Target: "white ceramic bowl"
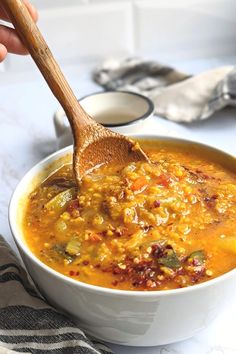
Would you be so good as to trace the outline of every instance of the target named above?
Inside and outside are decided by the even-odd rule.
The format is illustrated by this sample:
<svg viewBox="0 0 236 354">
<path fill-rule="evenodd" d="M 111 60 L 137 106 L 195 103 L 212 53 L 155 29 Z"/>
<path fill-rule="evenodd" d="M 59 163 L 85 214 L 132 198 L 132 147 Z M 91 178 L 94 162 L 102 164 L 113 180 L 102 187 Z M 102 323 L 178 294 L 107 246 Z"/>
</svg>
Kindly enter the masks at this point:
<svg viewBox="0 0 236 354">
<path fill-rule="evenodd" d="M 69 278 L 53 270 L 36 258 L 26 244 L 21 226 L 24 213 L 24 202 L 31 190 L 55 168 L 55 160 L 57 167 L 67 161 L 71 160 L 72 147 L 68 147 L 51 155 L 35 166 L 26 174 L 18 185 L 12 197 L 9 210 L 9 217 L 11 229 L 16 243 L 28 271 L 42 293 L 50 303 L 66 312 L 79 321 L 79 325 L 88 333 L 100 339 L 120 344 L 134 346 L 148 346 L 161 345 L 182 340 L 192 336 L 200 330 L 206 327 L 217 314 L 221 311 L 225 304 L 229 306 L 231 300 L 236 296 L 236 269 L 229 272 L 217 278 L 201 284 L 186 288 L 173 290 L 147 292 L 114 290 L 86 284 Z M 227 165 L 235 164 L 235 159 L 220 151 L 197 143 L 215 158 L 219 159 Z M 163 138 L 177 143 L 183 140 L 171 138 Z M 191 149 L 193 144 L 186 142 Z"/>
<path fill-rule="evenodd" d="M 99 123 L 116 132 L 123 134 L 141 134 L 143 125 L 147 119 L 153 115 L 154 109 L 154 105 L 150 99 L 140 94 L 130 92 L 118 91 L 109 91 L 105 92 L 98 92 L 84 97 L 79 100 L 80 103 L 87 113 Z M 61 108 L 54 113 L 54 124 L 59 146 L 60 149 L 73 143 L 72 132 L 65 114 L 64 110 Z"/>
</svg>

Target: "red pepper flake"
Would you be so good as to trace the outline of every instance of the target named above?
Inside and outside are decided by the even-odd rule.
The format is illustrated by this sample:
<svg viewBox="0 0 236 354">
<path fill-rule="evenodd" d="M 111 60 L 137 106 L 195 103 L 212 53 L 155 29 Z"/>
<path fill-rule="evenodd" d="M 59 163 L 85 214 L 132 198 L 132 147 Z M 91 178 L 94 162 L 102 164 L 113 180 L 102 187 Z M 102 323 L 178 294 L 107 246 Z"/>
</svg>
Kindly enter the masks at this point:
<svg viewBox="0 0 236 354">
<path fill-rule="evenodd" d="M 67 209 L 68 212 L 71 213 L 75 210 L 79 210 L 79 203 L 78 199 L 77 199 L 70 201 L 68 206 Z"/>
<path fill-rule="evenodd" d="M 74 276 L 76 274 L 75 271 L 71 270 L 70 269 L 69 274 L 70 276 Z"/>
<path fill-rule="evenodd" d="M 113 274 L 116 275 L 121 274 L 123 272 L 121 268 L 120 270 L 120 268 L 116 266 L 113 270 Z"/>
<path fill-rule="evenodd" d="M 98 264 L 94 265 L 94 268 L 100 268 L 101 266 L 101 264 Z"/>
<path fill-rule="evenodd" d="M 170 177 L 162 175 L 161 175 L 158 177 L 157 184 L 159 184 L 165 187 L 169 187 L 170 183 Z"/>
<path fill-rule="evenodd" d="M 218 197 L 215 193 L 214 195 L 213 195 L 209 197 L 205 197 L 204 200 L 207 204 L 210 208 L 211 207 L 214 206 L 215 202 Z"/>
<path fill-rule="evenodd" d="M 86 266 L 89 265 L 89 261 L 87 260 L 85 260 L 81 263 L 84 263 L 82 264 Z"/>
<path fill-rule="evenodd" d="M 143 227 L 142 225 L 142 230 L 145 232 L 147 232 L 153 229 L 153 226 L 151 225 L 144 225 Z"/>
<path fill-rule="evenodd" d="M 211 178 L 210 176 L 206 174 L 202 174 L 202 177 L 207 180 Z"/>
<path fill-rule="evenodd" d="M 159 200 L 155 200 L 153 204 L 154 209 L 155 208 L 159 208 L 161 204 Z"/>
<path fill-rule="evenodd" d="M 102 235 L 97 233 L 93 233 L 89 235 L 89 240 L 92 242 L 100 242 L 102 239 Z"/>
<path fill-rule="evenodd" d="M 80 274 L 80 272 L 78 270 L 76 273 L 76 276 L 79 276 Z"/>
<path fill-rule="evenodd" d="M 125 281 L 125 282 L 129 281 L 135 288 L 142 288 L 148 290 L 152 290 L 160 286 L 167 281 L 172 281 L 176 283 L 176 287 L 182 286 L 178 281 L 178 276 L 182 275 L 188 279 L 186 284 L 189 285 L 197 283 L 205 274 L 205 264 L 202 266 L 196 265 L 195 267 L 193 264 L 190 270 L 189 267 L 182 267 L 175 271 L 175 273 L 169 277 L 168 275 L 163 274 L 159 264 L 157 261 L 160 257 L 164 257 L 168 251 L 173 250 L 171 245 L 165 244 L 157 244 L 152 245 L 152 250 L 151 255 L 153 259 L 149 260 L 143 259 L 137 265 L 133 258 L 127 257 L 124 262 L 126 266 L 125 269 L 120 268 L 116 263 L 112 263 L 106 268 L 101 270 L 115 275 L 114 279 L 110 283 L 115 287 Z M 186 258 L 183 258 L 180 262 L 184 262 Z"/>
</svg>

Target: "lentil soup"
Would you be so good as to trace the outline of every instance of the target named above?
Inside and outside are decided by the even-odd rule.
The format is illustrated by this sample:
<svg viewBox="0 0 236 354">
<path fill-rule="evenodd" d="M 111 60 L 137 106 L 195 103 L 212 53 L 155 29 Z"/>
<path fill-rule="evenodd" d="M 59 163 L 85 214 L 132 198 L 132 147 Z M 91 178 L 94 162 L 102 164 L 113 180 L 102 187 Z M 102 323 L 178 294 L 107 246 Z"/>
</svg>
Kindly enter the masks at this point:
<svg viewBox="0 0 236 354">
<path fill-rule="evenodd" d="M 236 267 L 236 172 L 216 162 L 196 147 L 192 148 L 183 144 L 173 144 L 163 141 L 159 142 L 149 141 L 141 144 L 152 163 L 140 162 L 125 166 L 103 166 L 83 178 L 79 190 L 77 190 L 70 163 L 65 165 L 51 175 L 29 195 L 25 214 L 23 229 L 26 241 L 32 252 L 43 262 L 60 273 L 77 280 L 87 283 L 104 287 L 127 290 L 164 290 L 184 287 L 207 281 L 231 270 Z"/>
</svg>

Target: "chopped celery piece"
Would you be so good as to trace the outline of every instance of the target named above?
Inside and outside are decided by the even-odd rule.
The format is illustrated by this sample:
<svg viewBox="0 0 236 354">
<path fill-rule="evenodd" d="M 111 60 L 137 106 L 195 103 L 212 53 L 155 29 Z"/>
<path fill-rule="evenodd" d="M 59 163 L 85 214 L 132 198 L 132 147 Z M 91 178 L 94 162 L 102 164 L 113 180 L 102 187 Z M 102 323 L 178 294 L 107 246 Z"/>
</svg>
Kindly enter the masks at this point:
<svg viewBox="0 0 236 354">
<path fill-rule="evenodd" d="M 81 244 L 78 240 L 79 239 L 73 239 L 69 241 L 66 247 L 66 253 L 67 253 L 72 256 L 75 256 L 80 254 L 80 250 Z"/>
<path fill-rule="evenodd" d="M 67 206 L 69 201 L 72 200 L 75 195 L 75 188 L 70 188 L 58 194 L 45 204 L 45 208 L 49 211 L 53 211 L 57 214 L 64 212 Z"/>
</svg>

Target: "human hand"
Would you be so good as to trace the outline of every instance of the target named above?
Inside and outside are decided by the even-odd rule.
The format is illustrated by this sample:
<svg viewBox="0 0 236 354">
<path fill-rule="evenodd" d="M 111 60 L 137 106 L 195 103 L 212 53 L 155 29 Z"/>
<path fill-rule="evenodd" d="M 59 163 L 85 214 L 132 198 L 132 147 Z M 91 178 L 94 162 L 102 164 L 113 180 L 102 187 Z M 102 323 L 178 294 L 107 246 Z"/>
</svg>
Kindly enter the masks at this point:
<svg viewBox="0 0 236 354">
<path fill-rule="evenodd" d="M 23 55 L 28 54 L 28 52 L 18 36 L 15 30 L 6 26 L 2 25 L 0 25 L 0 62 L 2 62 L 5 58 L 8 52 Z M 24 0 L 24 2 L 26 6 L 34 21 L 36 22 L 38 18 L 38 14 L 36 9 L 30 4 L 28 0 Z M 0 19 L 11 22 L 10 21 L 10 20 L 1 4 L 1 0 L 0 1 Z"/>
</svg>

